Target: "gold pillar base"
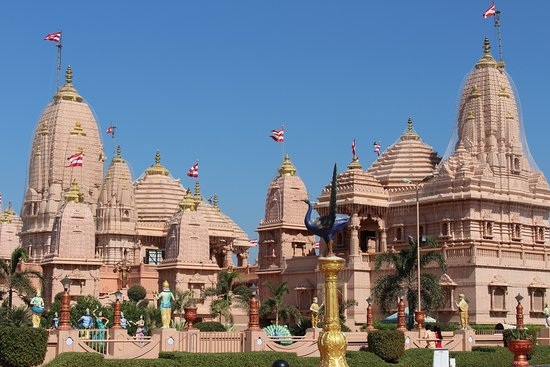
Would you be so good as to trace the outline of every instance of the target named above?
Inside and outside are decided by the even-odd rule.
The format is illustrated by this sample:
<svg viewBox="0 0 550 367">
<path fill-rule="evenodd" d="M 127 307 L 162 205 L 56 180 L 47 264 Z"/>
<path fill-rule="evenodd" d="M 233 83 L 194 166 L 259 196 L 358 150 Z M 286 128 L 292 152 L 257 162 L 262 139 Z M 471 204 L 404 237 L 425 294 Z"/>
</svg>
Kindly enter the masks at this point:
<svg viewBox="0 0 550 367">
<path fill-rule="evenodd" d="M 319 266 L 320 270 L 325 276 L 325 324 L 318 340 L 318 346 L 320 353 L 320 367 L 348 367 L 346 358 L 347 340 L 346 336 L 341 330 L 340 325 L 337 289 L 337 285 L 338 273 L 344 268 L 344 259 L 334 256 L 319 258 Z"/>
</svg>

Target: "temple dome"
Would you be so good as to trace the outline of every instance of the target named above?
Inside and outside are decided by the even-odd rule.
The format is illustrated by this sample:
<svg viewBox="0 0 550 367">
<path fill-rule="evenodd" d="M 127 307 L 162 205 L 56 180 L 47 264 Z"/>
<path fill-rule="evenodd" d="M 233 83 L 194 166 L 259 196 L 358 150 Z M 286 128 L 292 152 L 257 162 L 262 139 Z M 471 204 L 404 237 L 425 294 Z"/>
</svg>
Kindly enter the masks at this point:
<svg viewBox="0 0 550 367">
<path fill-rule="evenodd" d="M 300 177 L 296 175 L 296 169 L 290 160 L 289 156 L 286 155 L 279 170 L 279 174 L 270 184 L 266 198 L 265 213 L 265 217 L 261 222 L 258 230 L 264 229 L 272 224 L 278 224 L 282 223 L 295 225 L 298 229 L 304 227 L 304 217 L 307 210 L 307 204 L 301 200 L 308 198 L 306 186 Z"/>
<path fill-rule="evenodd" d="M 160 164 L 160 153 L 157 151 L 154 164 L 145 171 L 145 174 L 134 183 L 135 195 L 135 200 L 140 234 L 145 234 L 148 228 L 154 231 L 163 229 L 166 222 L 172 218 L 179 208 L 179 204 L 185 194 L 185 190 L 178 179 L 171 177 L 168 170 Z"/>
<path fill-rule="evenodd" d="M 441 159 L 431 146 L 425 144 L 414 130 L 411 117 L 409 118 L 407 130 L 401 136 L 398 142 L 389 147 L 366 171 L 371 174 L 386 188 L 402 187 L 405 179 L 416 182 L 421 180 L 428 175 L 433 173 Z"/>
<path fill-rule="evenodd" d="M 137 219 L 134 190 L 131 171 L 127 163 L 121 156 L 121 151 L 119 146 L 116 154 L 113 158 L 104 178 L 102 188 L 99 197 L 97 212 L 97 224 L 98 234 L 105 232 L 115 232 L 118 234 L 135 234 L 135 224 Z"/>
</svg>

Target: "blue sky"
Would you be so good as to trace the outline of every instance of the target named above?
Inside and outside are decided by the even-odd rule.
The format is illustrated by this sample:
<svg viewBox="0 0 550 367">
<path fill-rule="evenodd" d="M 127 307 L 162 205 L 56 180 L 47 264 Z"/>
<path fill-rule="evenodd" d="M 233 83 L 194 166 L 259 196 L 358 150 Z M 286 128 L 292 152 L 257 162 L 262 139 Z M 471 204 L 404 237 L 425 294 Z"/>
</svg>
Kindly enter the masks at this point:
<svg viewBox="0 0 550 367">
<path fill-rule="evenodd" d="M 454 1 L 429 0 L 357 1 L 155 1 L 113 1 L 77 2 L 9 1 L 1 7 L 0 30 L 5 38 L 0 65 L 2 72 L 0 115 L 1 129 L 0 192 L 19 212 L 26 185 L 26 174 L 33 133 L 41 113 L 55 92 L 56 47 L 42 38 L 48 33 L 63 30 L 63 68 L 71 64 L 74 84 L 93 109 L 103 131 L 112 122 L 118 126 L 117 141 L 136 178 L 153 162 L 156 149 L 160 149 L 163 164 L 187 187 L 195 183 L 184 174 L 197 158 L 200 162 L 200 181 L 204 197 L 218 194 L 221 209 L 235 220 L 252 239 L 263 214 L 267 189 L 282 161 L 282 146 L 269 139 L 270 131 L 284 124 L 286 132 L 284 151 L 289 154 L 312 197 L 316 198 L 330 178 L 335 161 L 342 172 L 351 159 L 350 144 L 357 138 L 357 152 L 364 169 L 376 159 L 371 142 L 381 140 L 383 151 L 404 132 L 409 115 L 418 134 L 443 156 L 453 130 L 461 82 L 482 54 L 483 37 L 489 36 L 497 57 L 497 40 L 492 18 L 484 20 L 481 15 L 491 1 L 470 0 Z M 550 12 L 549 0 L 513 1 L 499 0 L 496 5 L 502 12 L 503 56 L 521 98 L 524 123 L 529 146 L 537 164 L 546 175 L 550 174 L 550 159 L 546 151 L 549 133 L 548 114 L 550 75 L 548 67 L 550 30 L 542 17 Z M 102 136 L 106 153 L 111 157 L 114 149 L 110 137 Z"/>
</svg>

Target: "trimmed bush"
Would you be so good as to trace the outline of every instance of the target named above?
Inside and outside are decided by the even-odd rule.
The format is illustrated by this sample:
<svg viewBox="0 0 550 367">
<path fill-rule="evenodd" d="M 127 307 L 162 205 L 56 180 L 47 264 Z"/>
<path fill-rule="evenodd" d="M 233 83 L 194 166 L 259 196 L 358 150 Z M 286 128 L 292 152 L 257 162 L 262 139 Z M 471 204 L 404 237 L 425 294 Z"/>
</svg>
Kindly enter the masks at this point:
<svg viewBox="0 0 550 367">
<path fill-rule="evenodd" d="M 226 330 L 225 326 L 219 322 L 211 321 L 207 321 L 209 322 L 200 322 L 196 324 L 192 325 L 198 329 L 202 332 L 225 332 Z"/>
<path fill-rule="evenodd" d="M 395 363 L 404 355 L 405 349 L 405 337 L 403 332 L 395 330 L 374 330 L 368 334 L 368 343 L 369 351 L 374 353 L 386 362 Z"/>
<path fill-rule="evenodd" d="M 104 359 L 103 355 L 96 353 L 87 353 L 71 352 L 67 352 L 59 355 L 52 361 L 45 365 L 45 367 L 72 367 L 76 366 L 83 367 L 100 367 L 104 366 Z"/>
<path fill-rule="evenodd" d="M 293 353 L 265 352 L 226 353 L 194 353 L 172 352 L 170 353 L 160 353 L 160 358 L 171 359 L 174 363 L 171 365 L 182 367 L 213 366 L 220 367 L 232 367 L 236 366 L 243 367 L 250 367 L 271 366 L 274 361 L 279 359 L 283 359 L 289 362 L 290 366 L 295 367 L 314 367 L 319 365 L 319 358 L 299 358 Z"/>
<path fill-rule="evenodd" d="M 134 285 L 130 287 L 129 288 L 127 292 L 128 298 L 132 301 L 136 303 L 146 298 L 147 293 L 145 288 L 143 286 L 139 285 Z"/>
<path fill-rule="evenodd" d="M 4 367 L 27 367 L 39 365 L 43 362 L 46 354 L 48 335 L 47 331 L 41 328 L 21 327 L 15 327 L 8 326 L 0 328 L 0 364 Z"/>
</svg>

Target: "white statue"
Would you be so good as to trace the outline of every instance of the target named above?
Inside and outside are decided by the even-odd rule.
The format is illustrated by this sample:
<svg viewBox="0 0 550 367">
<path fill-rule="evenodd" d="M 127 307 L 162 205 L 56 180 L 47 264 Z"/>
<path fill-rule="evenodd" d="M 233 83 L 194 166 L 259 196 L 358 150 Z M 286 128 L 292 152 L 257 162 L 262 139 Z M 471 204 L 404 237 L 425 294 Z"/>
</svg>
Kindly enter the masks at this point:
<svg viewBox="0 0 550 367">
<path fill-rule="evenodd" d="M 547 303 L 546 305 L 545 303 L 544 314 L 546 317 L 546 326 L 549 327 L 550 327 L 550 309 Z"/>
</svg>

